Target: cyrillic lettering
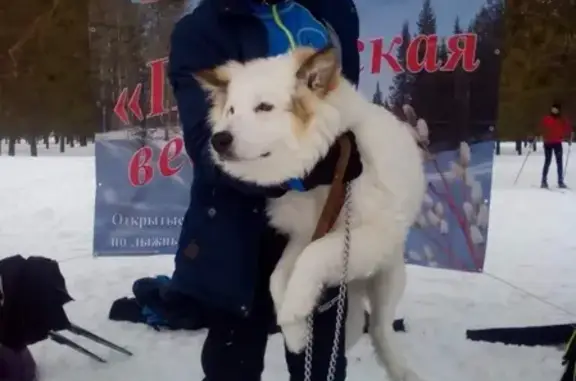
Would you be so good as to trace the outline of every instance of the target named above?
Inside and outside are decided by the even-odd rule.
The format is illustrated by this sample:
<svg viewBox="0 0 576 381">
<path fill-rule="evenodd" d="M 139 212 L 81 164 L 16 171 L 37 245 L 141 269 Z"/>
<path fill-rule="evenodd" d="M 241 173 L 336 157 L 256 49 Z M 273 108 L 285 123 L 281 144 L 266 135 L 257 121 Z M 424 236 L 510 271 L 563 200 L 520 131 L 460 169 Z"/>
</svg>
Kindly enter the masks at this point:
<svg viewBox="0 0 576 381">
<path fill-rule="evenodd" d="M 357 48 L 359 53 L 363 53 L 365 48 L 365 44 L 360 40 L 358 40 L 357 43 Z M 364 67 L 362 64 L 360 67 L 360 71 L 361 73 L 364 69 Z"/>
<path fill-rule="evenodd" d="M 393 53 L 398 45 L 401 45 L 403 40 L 401 36 L 395 36 L 392 40 L 388 49 L 385 53 L 384 50 L 384 42 L 383 38 L 371 40 L 370 42 L 372 46 L 371 73 L 374 74 L 380 73 L 382 69 L 382 58 L 386 61 L 394 73 L 400 73 L 404 71 L 402 67 Z"/>
<path fill-rule="evenodd" d="M 147 184 L 153 179 L 153 169 L 150 164 L 153 154 L 152 148 L 145 146 L 136 151 L 132 156 L 129 162 L 128 169 L 128 175 L 129 181 L 132 186 L 142 186 Z"/>
<path fill-rule="evenodd" d="M 465 33 L 454 35 L 448 38 L 447 42 L 448 58 L 445 64 L 441 69 L 443 71 L 454 71 L 461 60 L 463 70 L 467 72 L 473 72 L 479 67 L 480 61 L 476 58 L 477 40 L 477 35 L 472 33 Z"/>
<path fill-rule="evenodd" d="M 176 174 L 181 169 L 184 164 L 184 159 L 180 157 L 184 148 L 184 143 L 182 137 L 177 137 L 170 140 L 162 149 L 159 156 L 158 163 L 158 167 L 160 172 L 163 176 L 168 177 Z M 180 158 L 180 162 L 173 166 L 171 164 L 176 158 Z"/>
<path fill-rule="evenodd" d="M 147 65 L 150 69 L 150 110 L 147 117 L 150 118 L 162 115 L 169 111 L 165 109 L 165 85 L 166 71 L 165 66 L 168 61 L 167 56 L 162 58 L 150 61 Z"/>
<path fill-rule="evenodd" d="M 115 213 L 112 217 L 112 224 L 115 225 L 119 225 L 123 224 L 124 220 L 123 216 L 121 214 Z"/>
<path fill-rule="evenodd" d="M 406 70 L 412 73 L 418 73 L 424 70 L 431 73 L 435 72 L 439 69 L 438 62 L 438 37 L 435 35 L 417 35 L 410 43 L 407 49 L 406 58 Z"/>
</svg>

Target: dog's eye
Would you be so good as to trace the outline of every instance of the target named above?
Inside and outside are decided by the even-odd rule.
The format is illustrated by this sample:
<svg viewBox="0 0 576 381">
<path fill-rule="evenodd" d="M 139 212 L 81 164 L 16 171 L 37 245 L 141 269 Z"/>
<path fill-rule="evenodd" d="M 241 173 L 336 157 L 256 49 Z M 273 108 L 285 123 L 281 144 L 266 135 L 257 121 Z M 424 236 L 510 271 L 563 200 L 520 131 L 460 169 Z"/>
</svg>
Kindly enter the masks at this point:
<svg viewBox="0 0 576 381">
<path fill-rule="evenodd" d="M 274 106 L 273 105 L 268 103 L 262 102 L 257 105 L 254 110 L 256 111 L 254 112 L 268 112 L 273 110 L 274 108 Z"/>
<path fill-rule="evenodd" d="M 231 106 L 228 110 L 228 114 L 231 115 L 233 115 L 235 111 L 234 109 L 235 108 Z"/>
</svg>

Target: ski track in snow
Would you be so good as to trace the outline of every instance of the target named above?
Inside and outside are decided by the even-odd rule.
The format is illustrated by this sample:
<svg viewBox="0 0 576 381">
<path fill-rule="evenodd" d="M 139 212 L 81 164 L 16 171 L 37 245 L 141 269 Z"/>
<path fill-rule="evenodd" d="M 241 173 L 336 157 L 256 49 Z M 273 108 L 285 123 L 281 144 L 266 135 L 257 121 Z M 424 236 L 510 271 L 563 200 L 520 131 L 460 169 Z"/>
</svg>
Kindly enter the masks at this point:
<svg viewBox="0 0 576 381">
<path fill-rule="evenodd" d="M 532 154 L 517 185 L 512 185 L 524 157 L 513 155 L 511 145 L 504 145 L 502 156 L 496 158 L 487 253 L 486 274 L 468 274 L 409 266 L 408 288 L 397 316 L 406 318 L 408 333 L 396 335 L 411 365 L 427 381 L 534 381 L 560 379 L 562 352 L 555 348 L 511 346 L 465 341 L 465 329 L 576 322 L 576 278 L 576 242 L 573 238 L 576 227 L 576 194 L 544 191 L 533 187 L 539 182 L 542 161 L 541 152 Z M 201 380 L 200 353 L 205 332 L 157 332 L 142 325 L 112 322 L 106 319 L 113 300 L 130 294 L 132 282 L 138 277 L 172 273 L 172 257 L 107 258 L 95 259 L 91 256 L 94 197 L 95 192 L 93 147 L 76 148 L 65 156 L 50 154 L 58 147 L 40 151 L 41 158 L 26 157 L 26 147 L 20 147 L 16 158 L 0 157 L 0 258 L 15 254 L 47 256 L 58 260 L 74 300 L 65 307 L 72 321 L 134 351 L 134 357 L 127 357 L 80 338 L 72 337 L 108 360 L 109 364 L 100 364 L 67 348 L 49 341 L 34 345 L 32 350 L 39 365 L 42 381 L 114 381 Z M 350 353 L 349 381 L 387 380 L 376 362 L 370 344 L 365 340 Z M 271 338 L 267 354 L 264 380 L 287 380 L 282 343 L 277 335 Z M 571 312 L 569 315 L 495 279 L 491 275 L 501 278 Z M 576 185 L 576 165 L 568 171 L 567 185 Z M 552 185 L 555 180 L 553 167 L 549 180 Z"/>
</svg>

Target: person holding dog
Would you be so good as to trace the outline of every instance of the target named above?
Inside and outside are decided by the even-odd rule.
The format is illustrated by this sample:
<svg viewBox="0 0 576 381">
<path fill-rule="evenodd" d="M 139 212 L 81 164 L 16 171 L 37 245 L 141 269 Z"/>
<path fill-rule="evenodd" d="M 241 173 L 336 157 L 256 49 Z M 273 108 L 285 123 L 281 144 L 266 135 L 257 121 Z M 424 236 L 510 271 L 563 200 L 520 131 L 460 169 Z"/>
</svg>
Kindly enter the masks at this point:
<svg viewBox="0 0 576 381">
<path fill-rule="evenodd" d="M 319 49 L 331 44 L 339 47 L 343 74 L 352 82 L 358 84 L 360 67 L 357 43 L 359 36 L 359 20 L 353 0 L 204 0 L 197 8 L 177 22 L 172 34 L 168 74 L 179 109 L 187 153 L 193 161 L 194 179 L 191 189 L 189 208 L 185 216 L 175 260 L 172 287 L 198 300 L 210 310 L 210 327 L 203 347 L 201 361 L 206 381 L 260 381 L 264 366 L 264 358 L 270 327 L 275 325 L 275 312 L 269 289 L 269 278 L 286 244 L 286 239 L 268 226 L 265 212 L 266 198 L 283 196 L 287 189 L 304 191 L 331 184 L 339 154 L 338 144 L 334 145 L 308 176 L 276 187 L 262 188 L 230 177 L 215 166 L 210 157 L 210 128 L 207 124 L 208 99 L 192 74 L 207 69 L 211 69 L 232 60 L 243 62 L 258 58 L 282 54 L 298 46 L 308 46 Z M 312 376 L 311 381 L 325 381 L 327 377 L 335 327 L 336 305 L 315 314 Z M 285 351 L 291 381 L 305 381 L 304 353 L 295 354 Z M 357 147 L 353 141 L 352 153 L 345 176 L 346 182 L 355 179 L 363 170 Z M 343 381 L 346 377 L 346 361 L 343 329 L 336 364 L 335 381 Z M 324 303 L 339 295 L 336 288 L 326 290 Z"/>
</svg>

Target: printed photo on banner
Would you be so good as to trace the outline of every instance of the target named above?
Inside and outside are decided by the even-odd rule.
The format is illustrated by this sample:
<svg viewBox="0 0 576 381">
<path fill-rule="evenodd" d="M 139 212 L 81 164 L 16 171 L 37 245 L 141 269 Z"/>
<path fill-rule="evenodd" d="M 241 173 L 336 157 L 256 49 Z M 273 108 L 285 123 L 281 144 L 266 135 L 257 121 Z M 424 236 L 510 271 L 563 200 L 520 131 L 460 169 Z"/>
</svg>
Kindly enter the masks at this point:
<svg viewBox="0 0 576 381">
<path fill-rule="evenodd" d="M 503 0 L 416 0 L 377 2 L 370 0 L 355 0 L 360 22 L 360 37 L 358 41 L 362 69 L 359 89 L 365 96 L 412 125 L 426 151 L 425 163 L 428 179 L 428 189 L 421 213 L 409 236 L 405 261 L 417 265 L 466 271 L 482 271 L 488 237 L 489 212 L 495 130 L 497 117 L 502 35 Z M 98 91 L 102 107 L 101 130 L 96 142 L 96 168 L 97 186 L 95 220 L 94 254 L 100 256 L 170 254 L 175 252 L 180 227 L 188 202 L 193 165 L 186 155 L 179 125 L 178 112 L 165 76 L 170 33 L 175 22 L 198 3 L 193 1 L 173 2 L 160 0 L 151 4 L 134 0 L 108 2 L 96 12 L 91 13 L 91 23 L 97 37 L 92 44 L 94 64 L 102 68 Z"/>
</svg>

